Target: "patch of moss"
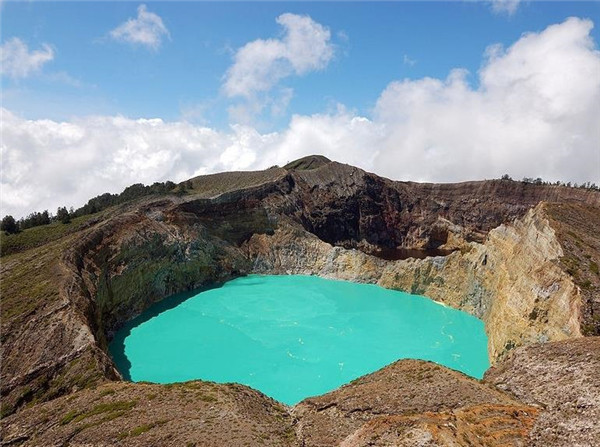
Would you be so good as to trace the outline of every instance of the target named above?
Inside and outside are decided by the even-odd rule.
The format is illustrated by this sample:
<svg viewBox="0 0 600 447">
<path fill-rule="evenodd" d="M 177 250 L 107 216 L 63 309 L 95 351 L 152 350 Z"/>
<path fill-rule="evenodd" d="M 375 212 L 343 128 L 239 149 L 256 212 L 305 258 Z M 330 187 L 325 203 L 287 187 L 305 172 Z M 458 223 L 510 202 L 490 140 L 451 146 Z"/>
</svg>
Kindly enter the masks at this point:
<svg viewBox="0 0 600 447">
<path fill-rule="evenodd" d="M 82 412 L 70 411 L 65 415 L 61 421 L 61 425 L 65 425 L 71 422 L 75 422 L 76 423 L 95 415 L 106 413 L 111 413 L 104 418 L 103 421 L 107 421 L 123 415 L 137 405 L 137 401 L 114 401 L 116 402 L 102 403 L 97 405 L 87 412 Z"/>
<path fill-rule="evenodd" d="M 215 396 L 207 394 L 201 393 L 197 393 L 197 398 L 202 401 L 205 402 L 215 402 L 218 400 Z"/>
<path fill-rule="evenodd" d="M 157 426 L 165 424 L 168 420 L 161 420 L 148 424 L 144 424 L 133 429 L 129 431 L 120 433 L 118 437 L 119 439 L 123 439 L 127 437 L 135 437 L 140 435 L 148 431 Z"/>
<path fill-rule="evenodd" d="M 61 424 L 59 425 L 65 425 L 73 421 L 79 414 L 80 413 L 74 410 L 70 410 L 70 411 L 66 413 L 59 423 Z"/>
<path fill-rule="evenodd" d="M 141 435 L 143 433 L 148 431 L 154 427 L 154 424 L 144 424 L 144 425 L 136 427 L 130 432 L 130 436 L 134 437 L 137 436 Z"/>
</svg>

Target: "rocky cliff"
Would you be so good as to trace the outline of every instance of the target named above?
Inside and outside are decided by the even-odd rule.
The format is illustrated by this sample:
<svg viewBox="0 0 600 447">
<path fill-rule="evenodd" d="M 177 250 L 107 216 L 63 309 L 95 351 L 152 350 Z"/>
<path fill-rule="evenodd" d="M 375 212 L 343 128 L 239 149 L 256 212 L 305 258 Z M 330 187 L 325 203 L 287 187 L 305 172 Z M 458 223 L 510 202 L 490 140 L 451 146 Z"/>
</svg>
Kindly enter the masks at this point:
<svg viewBox="0 0 600 447">
<path fill-rule="evenodd" d="M 471 313 L 484 321 L 489 340 L 490 360 L 494 362 L 518 345 L 581 337 L 582 311 L 581 290 L 559 262 L 564 254 L 556 235 L 547 218 L 546 204 L 542 203 L 529 211 L 524 217 L 509 224 L 503 224 L 489 232 L 484 243 L 463 242 L 459 249 L 447 256 L 391 261 L 370 256 L 360 251 L 331 246 L 300 228 L 282 225 L 273 235 L 254 235 L 244 246 L 254 263 L 254 271 L 262 273 L 275 272 L 279 274 L 312 274 L 351 281 L 375 283 L 385 287 L 423 295 L 450 306 Z"/>
<path fill-rule="evenodd" d="M 51 425 L 68 406 L 60 395 L 76 393 L 78 414 L 104 414 L 92 423 L 121 416 L 125 428 L 136 429 L 126 410 L 105 413 L 92 405 L 119 376 L 105 348 L 115 330 L 158 300 L 175 293 L 221 282 L 246 273 L 306 273 L 370 283 L 421 294 L 483 318 L 488 333 L 490 358 L 500 366 L 516 347 L 600 333 L 599 217 L 600 195 L 596 192 L 499 180 L 446 185 L 393 182 L 347 165 L 311 158 L 284 167 L 249 173 L 225 173 L 191 179 L 193 190 L 156 199 L 146 198 L 104 211 L 68 232 L 52 225 L 45 243 L 2 257 L 1 386 L 3 415 L 19 412 L 1 424 L 10 434 L 11 444 L 49 445 L 35 439 L 56 439 L 56 444 L 70 443 L 76 434 L 81 444 L 97 442 L 102 431 L 79 438 L 79 432 L 92 430 L 85 422 L 74 432 L 47 427 L 37 419 L 56 404 L 59 409 L 47 418 Z M 390 419 L 379 420 L 347 433 L 346 445 L 359 445 L 375 432 L 387 433 L 389 427 L 435 427 L 437 439 L 448 434 L 440 427 L 458 423 L 469 433 L 471 419 L 485 421 L 513 410 L 491 407 L 499 402 L 485 398 L 469 409 L 449 405 L 433 416 L 428 408 L 418 417 L 405 419 L 406 413 L 389 412 Z M 376 255 L 401 249 L 440 250 L 448 256 L 390 260 Z M 531 424 L 531 413 L 515 419 L 515 430 L 523 435 Z M 124 397 L 138 393 L 134 385 L 121 383 Z M 152 430 L 169 431 L 169 425 L 152 420 Z M 288 426 L 280 426 L 277 433 L 289 435 Z M 262 397 L 246 397 L 258 405 Z M 431 377 L 443 375 L 437 368 Z M 146 401 L 144 393 L 134 400 Z"/>
</svg>

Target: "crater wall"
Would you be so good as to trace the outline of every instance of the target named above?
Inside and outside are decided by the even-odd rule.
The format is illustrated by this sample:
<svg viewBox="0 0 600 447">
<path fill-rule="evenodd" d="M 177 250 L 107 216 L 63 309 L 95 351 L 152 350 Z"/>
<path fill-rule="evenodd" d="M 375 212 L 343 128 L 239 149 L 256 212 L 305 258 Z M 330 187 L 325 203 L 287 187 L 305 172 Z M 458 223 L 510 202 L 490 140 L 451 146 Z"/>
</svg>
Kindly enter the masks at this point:
<svg viewBox="0 0 600 447">
<path fill-rule="evenodd" d="M 559 263 L 563 251 L 545 214 L 545 205 L 541 204 L 521 218 L 490 231 L 484 243 L 465 242 L 460 249 L 445 257 L 388 261 L 368 255 L 358 250 L 351 250 L 332 246 L 292 224 L 282 226 L 272 235 L 254 235 L 244 247 L 253 261 L 253 271 L 257 273 L 298 274 L 310 274 L 345 280 L 377 284 L 384 287 L 427 296 L 439 302 L 470 313 L 484 321 L 489 340 L 489 359 L 494 363 L 515 347 L 525 344 L 560 340 L 581 336 L 580 325 L 581 307 L 580 290 Z"/>
</svg>

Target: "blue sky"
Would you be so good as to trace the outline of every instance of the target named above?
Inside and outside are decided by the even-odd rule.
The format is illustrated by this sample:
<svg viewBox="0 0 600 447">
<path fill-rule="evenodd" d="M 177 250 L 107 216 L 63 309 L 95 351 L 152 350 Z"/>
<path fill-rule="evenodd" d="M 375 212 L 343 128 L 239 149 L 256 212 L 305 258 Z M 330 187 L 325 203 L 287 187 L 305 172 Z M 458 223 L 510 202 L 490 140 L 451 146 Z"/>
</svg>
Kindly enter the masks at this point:
<svg viewBox="0 0 600 447">
<path fill-rule="evenodd" d="M 359 3 L 276 2 L 218 3 L 210 2 L 148 3 L 147 9 L 161 17 L 169 33 L 157 50 L 115 41 L 108 36 L 110 31 L 129 18 L 135 17 L 139 3 L 53 2 L 5 2 L 2 11 L 3 42 L 12 37 L 22 38 L 32 50 L 47 42 L 56 50 L 55 58 L 44 67 L 42 76 L 26 79 L 2 79 L 6 94 L 4 106 L 29 118 L 67 119 L 75 115 L 98 114 L 121 114 L 131 117 L 158 117 L 169 120 L 202 118 L 206 123 L 219 127 L 229 124 L 226 108 L 231 102 L 220 91 L 223 77 L 232 60 L 232 53 L 253 39 L 277 37 L 282 31 L 275 18 L 284 13 L 306 14 L 330 29 L 337 53 L 325 69 L 284 80 L 281 85 L 295 89 L 286 115 L 260 121 L 269 128 L 285 126 L 291 113 L 308 114 L 326 110 L 334 104 L 341 103 L 361 113 L 368 113 L 387 84 L 395 79 L 431 77 L 444 78 L 453 68 L 463 67 L 476 74 L 486 47 L 494 42 L 509 45 L 526 32 L 539 31 L 570 16 L 600 18 L 600 2 L 532 2 L 521 4 L 514 14 L 494 13 L 487 2 L 409 2 Z M 598 43 L 599 28 L 595 27 L 591 34 Z"/>
<path fill-rule="evenodd" d="M 80 205 L 93 195 L 121 190 L 130 183 L 185 179 L 195 175 L 231 169 L 260 169 L 311 153 L 320 153 L 397 180 L 458 181 L 498 177 L 506 172 L 516 178 L 540 176 L 549 180 L 600 182 L 600 52 L 600 2 L 553 2 L 498 0 L 491 2 L 176 2 L 1 2 L 2 86 L 2 209 L 20 216 L 36 209 Z"/>
</svg>

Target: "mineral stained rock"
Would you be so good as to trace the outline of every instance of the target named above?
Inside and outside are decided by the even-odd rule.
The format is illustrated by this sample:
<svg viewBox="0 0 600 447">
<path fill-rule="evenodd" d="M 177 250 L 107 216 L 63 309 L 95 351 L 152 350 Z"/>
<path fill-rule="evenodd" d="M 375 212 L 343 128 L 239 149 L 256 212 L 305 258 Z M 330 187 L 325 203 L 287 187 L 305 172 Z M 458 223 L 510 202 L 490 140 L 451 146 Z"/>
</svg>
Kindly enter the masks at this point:
<svg viewBox="0 0 600 447">
<path fill-rule="evenodd" d="M 436 185 L 396 182 L 320 157 L 310 157 L 264 171 L 215 174 L 191 179 L 185 192 L 142 198 L 87 216 L 2 238 L 1 364 L 2 445 L 506 445 L 600 445 L 600 436 L 592 421 L 598 418 L 598 342 L 600 331 L 600 192 L 501 180 Z M 173 386 L 123 383 L 106 349 L 115 330 L 156 302 L 172 294 L 217 284 L 247 273 L 302 273 L 369 283 L 420 294 L 483 318 L 489 338 L 489 355 L 495 366 L 481 383 L 439 366 L 412 360 L 398 362 L 329 394 L 309 399 L 289 409 L 246 387 L 198 382 Z M 395 249 L 442 250 L 450 255 L 391 261 L 374 255 Z"/>
</svg>

